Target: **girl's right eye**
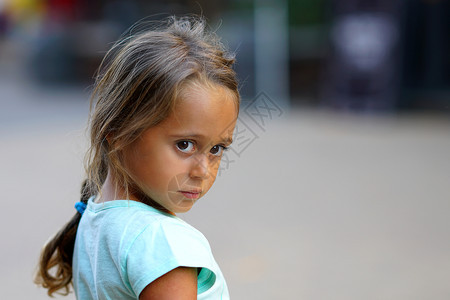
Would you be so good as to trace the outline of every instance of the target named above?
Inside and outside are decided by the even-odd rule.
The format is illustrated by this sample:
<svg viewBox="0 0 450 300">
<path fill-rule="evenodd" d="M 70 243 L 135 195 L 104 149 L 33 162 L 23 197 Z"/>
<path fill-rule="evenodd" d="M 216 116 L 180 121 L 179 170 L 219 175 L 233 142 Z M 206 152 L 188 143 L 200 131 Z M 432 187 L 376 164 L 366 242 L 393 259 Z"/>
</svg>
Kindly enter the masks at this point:
<svg viewBox="0 0 450 300">
<path fill-rule="evenodd" d="M 194 146 L 193 142 L 189 141 L 180 141 L 176 143 L 176 145 L 177 149 L 184 153 L 191 153 L 193 151 L 194 147 Z"/>
</svg>

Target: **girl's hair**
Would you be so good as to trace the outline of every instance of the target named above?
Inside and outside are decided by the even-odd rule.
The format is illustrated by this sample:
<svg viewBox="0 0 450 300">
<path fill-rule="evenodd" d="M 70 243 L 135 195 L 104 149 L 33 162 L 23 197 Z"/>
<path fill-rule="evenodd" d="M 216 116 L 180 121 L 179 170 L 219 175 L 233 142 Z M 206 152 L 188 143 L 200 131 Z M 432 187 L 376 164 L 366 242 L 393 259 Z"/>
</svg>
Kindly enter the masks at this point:
<svg viewBox="0 0 450 300">
<path fill-rule="evenodd" d="M 124 167 L 122 152 L 124 148 L 138 138 L 143 131 L 158 124 L 168 116 L 174 107 L 177 99 L 185 86 L 192 83 L 223 87 L 230 91 L 239 107 L 239 95 L 236 75 L 232 68 L 234 57 L 227 52 L 215 34 L 205 29 L 206 24 L 203 18 L 191 17 L 174 18 L 170 17 L 158 27 L 129 36 L 116 43 L 106 55 L 100 66 L 91 100 L 90 131 L 90 147 L 86 156 L 87 179 L 83 183 L 80 200 L 86 204 L 91 195 L 98 195 L 109 170 L 114 176 L 118 185 L 123 187 L 127 195 L 131 192 L 139 193 L 130 176 Z M 78 211 L 73 218 L 43 247 L 35 282 L 48 289 L 49 296 L 58 291 L 63 294 L 67 294 L 72 280 L 72 259 L 76 234 L 81 215 Z M 162 210 L 150 199 L 145 199 L 150 204 Z"/>
</svg>

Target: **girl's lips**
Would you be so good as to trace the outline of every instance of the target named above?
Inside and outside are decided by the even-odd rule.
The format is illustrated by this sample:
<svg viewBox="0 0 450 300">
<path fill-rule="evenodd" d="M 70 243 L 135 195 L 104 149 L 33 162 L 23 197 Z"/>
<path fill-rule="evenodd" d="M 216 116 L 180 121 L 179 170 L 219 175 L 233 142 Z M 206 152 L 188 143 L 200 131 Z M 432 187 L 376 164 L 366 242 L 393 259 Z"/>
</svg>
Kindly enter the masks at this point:
<svg viewBox="0 0 450 300">
<path fill-rule="evenodd" d="M 190 199 L 195 199 L 199 198 L 199 197 L 201 193 L 200 191 L 196 192 L 198 191 L 180 191 L 181 195 L 182 193 L 184 197 Z"/>
</svg>

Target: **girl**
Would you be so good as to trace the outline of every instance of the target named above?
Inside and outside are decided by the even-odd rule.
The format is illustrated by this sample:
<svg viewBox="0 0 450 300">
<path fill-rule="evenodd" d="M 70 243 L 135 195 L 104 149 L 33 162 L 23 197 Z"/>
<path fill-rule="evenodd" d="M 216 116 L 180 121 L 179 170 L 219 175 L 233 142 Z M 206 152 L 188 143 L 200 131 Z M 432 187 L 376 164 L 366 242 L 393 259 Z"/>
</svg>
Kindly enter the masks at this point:
<svg viewBox="0 0 450 300">
<path fill-rule="evenodd" d="M 226 283 L 219 268 L 212 255 L 208 241 L 201 233 L 177 217 L 175 213 L 185 212 L 210 189 L 215 179 L 223 151 L 230 145 L 239 109 L 239 96 L 235 74 L 231 67 L 234 61 L 225 51 L 215 36 L 205 31 L 204 20 L 191 18 L 171 18 L 163 27 L 132 36 L 115 45 L 107 54 L 102 63 L 93 96 L 90 123 L 90 148 L 87 161 L 87 179 L 83 185 L 80 202 L 76 204 L 77 212 L 70 222 L 45 245 L 42 252 L 36 281 L 48 290 L 49 296 L 58 291 L 66 295 L 72 282 L 77 299 L 229 299 Z"/>
</svg>

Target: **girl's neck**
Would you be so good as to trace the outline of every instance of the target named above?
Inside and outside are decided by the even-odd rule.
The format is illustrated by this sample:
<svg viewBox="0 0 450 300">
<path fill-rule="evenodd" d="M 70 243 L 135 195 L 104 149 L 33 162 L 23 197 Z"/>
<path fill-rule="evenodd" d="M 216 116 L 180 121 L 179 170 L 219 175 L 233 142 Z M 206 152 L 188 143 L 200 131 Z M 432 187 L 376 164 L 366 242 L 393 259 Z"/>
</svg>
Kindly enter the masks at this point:
<svg viewBox="0 0 450 300">
<path fill-rule="evenodd" d="M 161 206 L 153 200 L 149 198 L 145 195 L 141 195 L 141 197 L 137 197 L 132 193 L 126 193 L 123 187 L 117 184 L 115 178 L 112 174 L 113 173 L 109 171 L 101 189 L 100 197 L 96 198 L 95 202 L 103 202 L 115 200 L 123 200 L 127 199 L 144 203 L 164 212 L 174 215 L 176 214 L 172 212 Z"/>
<path fill-rule="evenodd" d="M 126 194 L 123 188 L 116 184 L 116 180 L 115 182 L 114 177 L 109 170 L 108 171 L 108 173 L 104 183 L 103 184 L 100 193 L 100 197 L 96 198 L 96 202 L 103 202 L 115 200 L 120 200 L 127 199 Z"/>
</svg>

